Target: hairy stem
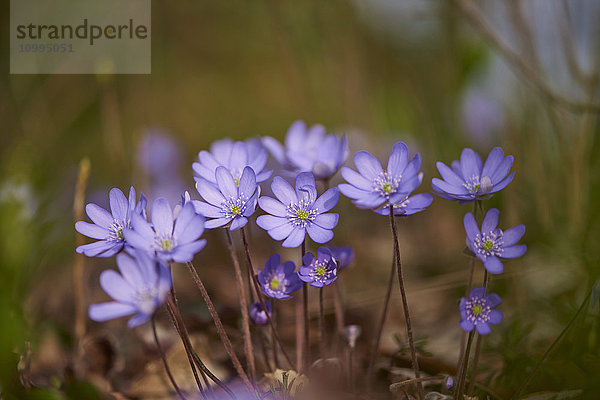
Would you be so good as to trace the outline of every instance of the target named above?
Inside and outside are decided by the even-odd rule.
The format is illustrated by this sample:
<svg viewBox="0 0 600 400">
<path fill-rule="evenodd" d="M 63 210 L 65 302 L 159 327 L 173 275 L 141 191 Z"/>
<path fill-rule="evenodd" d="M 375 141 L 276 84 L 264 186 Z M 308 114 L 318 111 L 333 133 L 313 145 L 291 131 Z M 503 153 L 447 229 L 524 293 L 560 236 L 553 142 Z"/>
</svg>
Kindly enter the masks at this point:
<svg viewBox="0 0 600 400">
<path fill-rule="evenodd" d="M 455 399 L 463 399 L 464 389 L 466 376 L 469 360 L 469 354 L 475 332 L 475 329 L 469 333 L 465 352 L 462 364 L 459 375 L 459 379 L 457 384 L 457 388 L 455 394 Z"/>
<path fill-rule="evenodd" d="M 310 330 L 308 308 L 308 286 L 304 281 L 302 288 L 302 301 L 303 323 L 303 330 L 304 336 L 303 345 L 303 360 L 302 371 L 306 371 L 306 370 L 310 364 Z M 306 245 L 304 240 L 301 246 L 301 258 L 300 265 L 304 264 L 303 263 L 304 256 L 306 253 Z"/>
<path fill-rule="evenodd" d="M 157 333 L 156 328 L 154 315 L 151 320 L 151 323 L 153 334 L 156 344 L 158 350 L 164 365 L 165 370 L 172 385 L 178 395 L 182 400 L 187 400 L 183 394 L 177 384 L 172 374 L 170 369 L 164 352 L 160 344 Z"/>
<path fill-rule="evenodd" d="M 254 353 L 252 343 L 252 338 L 250 332 L 250 326 L 245 286 L 243 280 L 242 273 L 237 256 L 236 256 L 232 238 L 229 229 L 225 228 L 227 243 L 234 267 L 237 286 L 239 293 L 239 300 L 242 317 L 243 333 L 244 346 L 247 363 L 247 368 L 249 372 L 251 380 L 253 384 L 256 382 L 255 373 L 255 364 Z"/>
<path fill-rule="evenodd" d="M 390 221 L 394 243 L 395 257 L 398 281 L 402 300 L 403 308 L 410 351 L 411 361 L 415 374 L 415 378 L 420 378 L 419 366 L 413 336 L 409 309 L 404 284 L 400 254 L 400 250 L 398 236 L 394 214 L 393 205 L 389 205 L 390 217 Z M 417 388 L 420 400 L 424 398 L 424 394 L 423 387 L 421 382 L 417 382 Z"/>
<path fill-rule="evenodd" d="M 187 265 L 190 272 L 196 285 L 200 291 L 205 302 L 208 308 L 218 333 L 231 360 L 236 371 L 251 393 L 254 393 L 254 388 L 242 366 L 236 354 L 229 338 L 224 328 L 221 320 L 212 301 L 197 272 L 194 266 L 190 261 L 185 265 Z"/>
<path fill-rule="evenodd" d="M 290 366 L 294 369 L 296 368 L 283 345 L 282 341 L 270 315 L 267 311 L 266 305 L 261 292 L 260 287 L 257 276 L 254 269 L 249 249 L 249 245 L 245 231 L 245 228 L 241 228 L 241 231 L 248 267 L 258 300 L 262 308 L 265 312 L 268 322 L 275 338 L 286 360 Z"/>
<path fill-rule="evenodd" d="M 324 299 L 323 286 L 319 290 L 319 319 L 318 323 L 319 333 L 319 347 L 320 357 L 323 358 L 325 350 L 325 332 L 324 309 Z"/>
<path fill-rule="evenodd" d="M 380 342 L 388 311 L 393 286 L 396 267 L 395 262 L 396 254 L 394 250 L 393 255 L 393 260 L 391 266 L 390 273 L 381 315 L 377 328 L 377 332 L 373 342 L 373 346 L 371 353 L 367 370 L 367 387 L 370 388 L 372 383 L 373 371 L 375 360 L 379 351 Z"/>
<path fill-rule="evenodd" d="M 206 377 L 210 378 L 212 381 L 225 391 L 228 395 L 234 399 L 236 398 L 232 391 L 206 367 L 197 354 L 193 349 L 186 326 L 174 300 L 173 297 L 169 297 L 167 304 L 167 309 L 175 324 L 176 329 L 179 333 L 187 353 L 191 356 L 195 364 L 197 365 L 203 376 L 207 389 L 211 390 L 211 389 Z M 202 389 L 200 390 L 204 398 L 207 398 Z"/>
</svg>

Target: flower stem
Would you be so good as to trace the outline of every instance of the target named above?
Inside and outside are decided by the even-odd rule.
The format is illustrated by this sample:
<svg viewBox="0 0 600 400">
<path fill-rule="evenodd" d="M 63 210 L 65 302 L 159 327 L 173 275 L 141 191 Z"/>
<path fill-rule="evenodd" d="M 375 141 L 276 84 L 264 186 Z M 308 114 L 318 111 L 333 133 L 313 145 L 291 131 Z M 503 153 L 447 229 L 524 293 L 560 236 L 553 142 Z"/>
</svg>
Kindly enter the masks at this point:
<svg viewBox="0 0 600 400">
<path fill-rule="evenodd" d="M 177 384 L 172 374 L 170 369 L 164 352 L 163 351 L 159 341 L 156 329 L 154 315 L 151 320 L 151 323 L 153 334 L 156 344 L 158 350 L 164 365 L 165 370 L 172 385 L 178 395 L 182 400 L 187 400 L 183 394 Z"/>
<path fill-rule="evenodd" d="M 483 337 L 483 336 L 478 334 L 476 343 L 474 356 L 471 369 L 471 377 L 469 381 L 469 386 L 467 390 L 467 394 L 472 393 L 474 389 L 476 381 L 476 372 L 478 364 Z M 488 288 L 489 278 L 488 271 L 484 269 L 484 278 L 483 283 L 486 293 Z"/>
<path fill-rule="evenodd" d="M 258 280 L 257 276 L 254 269 L 250 253 L 249 248 L 247 237 L 245 232 L 245 228 L 241 228 L 241 231 L 248 267 L 258 300 L 263 310 L 265 310 L 266 317 L 275 338 L 286 360 L 293 369 L 297 369 L 288 354 L 282 342 L 278 332 L 269 313 L 267 312 L 267 308 L 264 301 Z"/>
<path fill-rule="evenodd" d="M 319 290 L 319 323 L 318 321 L 319 329 L 319 347 L 320 357 L 323 358 L 325 350 L 325 333 L 324 310 L 324 299 L 323 286 Z"/>
<path fill-rule="evenodd" d="M 304 281 L 302 288 L 302 300 L 303 322 L 304 341 L 303 342 L 303 360 L 302 371 L 306 370 L 310 364 L 310 330 L 308 310 L 308 286 Z M 303 263 L 304 256 L 306 253 L 306 245 L 304 240 L 301 246 L 301 258 L 300 265 L 304 264 Z"/>
<path fill-rule="evenodd" d="M 419 379 L 420 375 L 418 361 L 413 336 L 410 315 L 404 284 L 400 254 L 400 250 L 398 236 L 395 219 L 394 218 L 394 212 L 393 205 L 390 205 L 389 209 L 390 213 L 390 221 L 394 243 L 395 257 L 398 281 L 400 289 L 406 326 L 407 334 L 410 350 L 411 360 L 415 375 L 415 378 Z M 424 399 L 424 394 L 423 387 L 421 382 L 417 382 L 417 388 L 419 396 L 419 399 Z"/>
<path fill-rule="evenodd" d="M 334 283 L 334 295 L 333 300 L 336 319 L 336 324 L 337 336 L 341 335 L 343 331 L 345 323 L 344 310 L 342 292 L 341 283 L 339 280 Z"/>
<path fill-rule="evenodd" d="M 242 317 L 243 333 L 244 346 L 247 363 L 247 368 L 249 372 L 251 380 L 253 384 L 256 382 L 255 373 L 255 364 L 254 353 L 252 343 L 252 338 L 250 332 L 250 326 L 245 286 L 243 280 L 242 273 L 237 256 L 236 256 L 232 238 L 229 229 L 225 228 L 227 243 L 234 267 L 237 286 L 239 293 L 239 299 Z"/>
<path fill-rule="evenodd" d="M 191 262 L 186 263 L 196 285 L 200 291 L 205 302 L 208 308 L 219 335 L 231 360 L 236 371 L 251 393 L 254 393 L 254 388 L 242 366 L 235 352 L 228 336 L 223 326 L 219 316 L 210 297 L 199 276 L 194 266 Z"/>
<path fill-rule="evenodd" d="M 373 342 L 373 347 L 371 353 L 367 370 L 367 387 L 370 389 L 372 382 L 372 371 L 374 367 L 375 360 L 379 351 L 380 342 L 388 311 L 394 279 L 396 267 L 395 263 L 396 255 L 395 250 L 393 253 L 393 260 L 391 266 L 383 307 L 380 319 L 378 325 L 377 332 Z"/>
<path fill-rule="evenodd" d="M 275 328 L 271 333 L 271 339 L 274 365 L 277 366 L 279 363 L 278 357 L 277 346 L 275 337 L 274 332 L 276 330 L 277 326 L 277 321 L 276 302 L 272 300 L 271 305 L 271 317 L 273 321 L 273 326 L 274 324 Z"/>
<path fill-rule="evenodd" d="M 459 371 L 459 379 L 457 384 L 457 388 L 455 394 L 455 399 L 463 399 L 464 388 L 466 376 L 469 360 L 469 356 L 470 350 L 475 332 L 474 330 L 469 332 L 468 339 L 465 352 L 462 360 L 461 367 Z"/>
</svg>

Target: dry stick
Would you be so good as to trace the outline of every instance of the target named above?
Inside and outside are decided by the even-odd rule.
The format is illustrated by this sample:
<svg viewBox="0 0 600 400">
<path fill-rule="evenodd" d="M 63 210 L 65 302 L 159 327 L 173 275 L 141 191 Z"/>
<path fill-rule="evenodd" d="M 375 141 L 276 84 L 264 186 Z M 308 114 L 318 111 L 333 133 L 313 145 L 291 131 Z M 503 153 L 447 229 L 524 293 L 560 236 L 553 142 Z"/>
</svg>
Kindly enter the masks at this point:
<svg viewBox="0 0 600 400">
<path fill-rule="evenodd" d="M 412 364 L 415 374 L 415 378 L 420 378 L 419 366 L 415 348 L 407 299 L 404 284 L 400 254 L 400 250 L 397 230 L 394 215 L 394 210 L 393 205 L 389 205 L 390 221 L 394 242 L 395 258 L 397 269 L 397 274 L 401 295 L 408 339 Z M 420 400 L 424 398 L 424 394 L 423 387 L 421 382 L 417 382 L 417 388 Z"/>
<path fill-rule="evenodd" d="M 84 291 L 85 269 L 85 256 L 82 254 L 76 254 L 73 269 L 73 275 L 75 314 L 74 335 L 75 333 L 75 350 L 74 365 L 75 373 L 79 376 L 83 374 L 81 363 L 83 354 L 83 339 L 86 333 L 86 317 Z M 90 172 L 90 162 L 88 158 L 83 158 L 80 163 L 78 177 L 75 192 L 73 207 L 75 221 L 83 220 L 85 197 L 85 193 Z M 77 247 L 84 244 L 83 235 L 77 233 L 76 238 Z"/>
<path fill-rule="evenodd" d="M 156 344 L 158 350 L 164 365 L 166 372 L 171 383 L 173 387 L 179 396 L 183 400 L 187 400 L 183 394 L 177 384 L 172 374 L 170 369 L 164 352 L 160 344 L 157 333 L 156 328 L 154 315 L 151 320 L 151 323 L 153 334 Z"/>
<path fill-rule="evenodd" d="M 245 228 L 241 228 L 241 232 L 247 261 L 249 273 L 251 274 L 251 279 L 253 283 L 258 300 L 263 310 L 265 310 L 266 317 L 275 338 L 286 360 L 290 366 L 294 369 L 296 369 L 296 367 L 292 361 L 284 347 L 278 332 L 269 313 L 268 314 L 266 306 L 261 292 L 260 287 L 257 276 L 255 272 L 251 258 L 247 237 L 245 232 Z"/>
<path fill-rule="evenodd" d="M 190 341 L 189 334 L 173 298 L 171 296 L 168 300 L 167 307 L 171 316 L 176 322 L 176 328 L 180 334 L 184 346 L 202 373 L 208 389 L 212 390 L 206 379 L 205 375 L 207 376 L 234 399 L 236 398 L 232 391 L 228 387 L 228 386 L 215 376 L 205 365 L 193 349 Z"/>
<path fill-rule="evenodd" d="M 302 289 L 302 301 L 303 323 L 303 330 L 304 336 L 303 345 L 303 360 L 302 371 L 306 370 L 310 364 L 310 328 L 308 310 L 308 288 L 307 283 L 303 282 Z M 306 254 L 306 244 L 303 240 L 301 247 L 301 259 L 300 263 L 303 264 L 304 255 Z"/>
<path fill-rule="evenodd" d="M 192 262 L 187 262 L 186 264 L 191 274 L 196 285 L 200 291 L 212 317 L 214 323 L 217 329 L 217 331 L 232 362 L 236 371 L 251 393 L 255 393 L 255 390 L 240 362 L 234 350 L 230 340 L 223 326 L 219 316 L 210 297 L 199 276 Z"/>
<path fill-rule="evenodd" d="M 392 287 L 393 289 L 394 276 L 396 267 L 395 262 L 396 254 L 394 250 L 393 255 L 393 260 L 391 266 L 385 298 L 382 312 L 381 317 L 379 321 L 376 335 L 374 339 L 373 346 L 371 353 L 367 370 L 367 386 L 369 390 L 371 388 L 372 380 L 372 371 L 374 367 L 375 360 L 379 351 L 380 342 L 387 315 L 388 310 L 391 297 Z"/>
<path fill-rule="evenodd" d="M 230 252 L 235 271 L 236 281 L 239 293 L 239 299 L 242 317 L 244 346 L 247 360 L 247 366 L 253 385 L 256 381 L 255 374 L 255 362 L 252 344 L 252 338 L 250 332 L 250 325 L 248 313 L 248 305 L 247 305 L 245 288 L 243 280 L 242 273 L 234 248 L 233 241 L 229 229 L 225 227 L 228 248 Z"/>
<path fill-rule="evenodd" d="M 483 337 L 483 336 L 478 334 L 476 343 L 474 356 L 471 369 L 471 377 L 469 381 L 470 383 L 467 390 L 467 395 L 473 392 L 476 382 L 476 372 L 478 364 Z M 487 270 L 484 270 L 484 278 L 483 282 L 486 293 L 488 288 L 489 278 Z"/>
</svg>

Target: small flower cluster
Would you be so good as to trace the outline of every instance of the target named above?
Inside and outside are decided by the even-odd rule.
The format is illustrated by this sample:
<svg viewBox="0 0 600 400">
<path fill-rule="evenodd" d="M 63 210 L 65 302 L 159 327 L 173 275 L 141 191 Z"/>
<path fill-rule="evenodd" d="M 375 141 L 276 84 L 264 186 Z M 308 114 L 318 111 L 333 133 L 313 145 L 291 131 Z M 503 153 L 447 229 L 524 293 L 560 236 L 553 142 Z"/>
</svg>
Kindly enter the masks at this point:
<svg viewBox="0 0 600 400">
<path fill-rule="evenodd" d="M 127 325 L 132 328 L 149 321 L 172 293 L 171 267 L 173 263 L 189 263 L 206 245 L 206 240 L 201 238 L 205 229 L 220 228 L 244 232 L 258 208 L 264 212 L 256 218 L 256 224 L 284 248 L 303 248 L 298 268 L 293 261 L 283 261 L 279 253 L 272 254 L 253 278 L 260 300 L 249 307 L 243 305 L 245 327 L 249 317 L 257 325 L 269 324 L 277 300 L 289 299 L 300 289 L 310 286 L 322 289 L 336 281 L 340 273 L 354 261 L 354 252 L 351 247 L 331 245 L 340 215 L 332 211 L 338 204 L 340 193 L 349 198 L 356 207 L 389 217 L 393 230 L 399 277 L 401 272 L 395 217 L 412 215 L 423 211 L 434 201 L 430 193 L 414 193 L 423 181 L 420 154 L 411 156 L 408 147 L 403 141 L 395 143 L 384 168 L 378 159 L 366 151 L 359 151 L 353 157 L 355 169 L 343 166 L 349 154 L 346 137 L 327 133 L 321 125 L 309 126 L 298 120 L 289 128 L 284 145 L 269 137 L 244 141 L 221 140 L 213 143 L 209 151 L 201 151 L 192 166 L 198 200 L 185 193 L 180 203 L 172 207 L 164 197 L 154 200 L 148 213 L 147 201 L 142 193 L 138 199 L 132 186 L 128 198 L 116 187 L 109 192 L 110 212 L 94 204 L 87 204 L 86 211 L 92 223 L 80 221 L 75 224 L 76 231 L 98 241 L 77 247 L 77 252 L 90 257 L 116 257 L 118 272 L 112 269 L 102 272 L 99 284 L 114 301 L 90 305 L 89 315 L 92 320 L 101 321 L 132 315 Z M 505 157 L 501 148 L 494 148 L 485 162 L 472 149 L 464 149 L 460 159 L 450 164 L 436 163 L 442 179 L 434 178 L 432 184 L 435 193 L 445 199 L 457 200 L 461 204 L 474 202 L 481 207 L 481 202 L 506 187 L 514 177 L 512 156 Z M 467 247 L 490 274 L 500 274 L 505 269 L 502 260 L 523 256 L 528 248 L 518 243 L 526 230 L 522 224 L 503 231 L 498 226 L 500 210 L 493 208 L 485 213 L 480 226 L 473 212 L 463 216 Z M 483 286 L 472 289 L 460 302 L 460 327 L 467 332 L 477 331 L 482 336 L 491 332 L 490 326 L 502 322 L 503 314 L 495 308 L 502 302 L 498 295 L 487 292 L 487 280 Z M 270 186 L 273 197 L 262 195 L 261 184 L 272 178 L 273 171 L 266 169 L 270 153 L 280 166 L 279 175 L 273 177 Z M 330 180 L 339 170 L 345 182 L 329 188 Z M 309 239 L 321 246 L 314 252 L 305 252 Z"/>
<path fill-rule="evenodd" d="M 515 173 L 509 173 L 513 163 L 513 156 L 505 156 L 501 148 L 496 147 L 489 154 L 484 164 L 481 157 L 470 148 L 463 149 L 460 160 L 451 162 L 451 168 L 439 161 L 436 165 L 443 179 L 433 178 L 432 183 L 433 190 L 442 198 L 456 200 L 461 204 L 481 201 L 489 198 L 495 193 L 505 188 L 512 180 Z M 488 273 L 499 274 L 505 270 L 501 259 L 517 258 L 525 254 L 527 246 L 517 244 L 524 234 L 526 226 L 518 225 L 504 231 L 498 228 L 500 210 L 492 207 L 485 215 L 480 228 L 473 213 L 469 212 L 464 216 L 464 224 L 467 248 L 480 260 Z M 499 324 L 503 318 L 502 313 L 492 309 L 501 303 L 500 297 L 494 293 L 486 294 L 486 287 L 477 287 L 470 291 L 468 298 L 462 298 L 460 304 L 461 319 L 460 326 L 466 333 L 476 329 L 479 334 L 484 335 L 491 331 L 489 324 Z"/>
</svg>

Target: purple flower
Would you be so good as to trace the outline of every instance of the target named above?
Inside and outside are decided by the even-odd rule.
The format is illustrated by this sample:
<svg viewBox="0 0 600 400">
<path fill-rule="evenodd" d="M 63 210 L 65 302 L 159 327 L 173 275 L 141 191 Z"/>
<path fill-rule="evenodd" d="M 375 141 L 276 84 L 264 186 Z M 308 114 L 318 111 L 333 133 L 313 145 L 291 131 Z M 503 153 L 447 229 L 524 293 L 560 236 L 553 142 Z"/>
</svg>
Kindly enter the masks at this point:
<svg viewBox="0 0 600 400">
<path fill-rule="evenodd" d="M 252 168 L 256 176 L 256 182 L 263 182 L 271 176 L 272 170 L 263 171 L 268 159 L 268 153 L 261 143 L 259 139 L 250 139 L 244 142 L 240 141 L 235 142 L 230 139 L 225 139 L 214 142 L 211 146 L 210 152 L 206 151 L 199 152 L 198 161 L 192 165 L 194 171 L 197 175 L 194 179 L 202 178 L 216 185 L 216 171 L 219 166 L 224 166 L 229 170 L 236 182 L 240 179 L 244 168 L 248 166 Z"/>
<path fill-rule="evenodd" d="M 336 262 L 330 250 L 325 247 L 319 247 L 316 259 L 312 253 L 306 253 L 303 258 L 303 265 L 299 268 L 298 275 L 300 279 L 314 287 L 322 287 L 325 285 L 329 285 L 337 279 L 337 267 Z"/>
<path fill-rule="evenodd" d="M 127 323 L 130 328 L 138 326 L 148 321 L 152 316 L 157 308 L 162 305 L 171 289 L 171 275 L 167 266 L 158 261 L 141 251 L 135 252 L 135 258 L 126 254 L 119 254 L 116 259 L 120 274 L 113 270 L 103 271 L 100 276 L 100 284 L 104 291 L 112 297 L 115 301 L 90 305 L 89 310 L 89 315 L 92 320 L 99 322 L 135 314 Z"/>
<path fill-rule="evenodd" d="M 478 154 L 468 147 L 462 151 L 460 161 L 453 161 L 450 168 L 441 162 L 437 162 L 437 167 L 443 179 L 433 178 L 432 183 L 433 190 L 441 197 L 452 200 L 458 200 L 462 204 L 468 203 L 478 199 L 486 199 L 507 186 L 512 180 L 515 173 L 509 173 L 513 163 L 513 156 L 504 157 L 504 152 L 500 147 L 496 147 L 490 153 L 484 165 Z"/>
<path fill-rule="evenodd" d="M 284 168 L 294 173 L 305 172 L 312 172 L 316 179 L 329 179 L 336 173 L 345 161 L 348 155 L 348 146 L 346 136 L 340 137 L 333 134 L 326 134 L 325 128 L 321 125 L 314 125 L 308 129 L 304 121 L 295 121 L 288 130 L 285 140 L 285 148 L 275 139 L 271 137 L 266 137 L 262 139 L 264 145 Z"/>
<path fill-rule="evenodd" d="M 349 266 L 353 262 L 354 258 L 354 251 L 352 247 L 346 246 L 333 246 L 329 245 L 325 246 L 330 252 L 332 256 L 337 263 L 338 270 L 342 270 Z"/>
<path fill-rule="evenodd" d="M 95 239 L 99 239 L 99 241 L 77 247 L 76 252 L 91 257 L 111 257 L 123 249 L 125 245 L 129 245 L 123 235 L 123 230 L 127 228 L 131 227 L 131 219 L 133 214 L 139 215 L 145 213 L 146 199 L 142 193 L 139 202 L 136 206 L 136 194 L 135 189 L 131 186 L 129 195 L 129 199 L 126 199 L 122 191 L 117 188 L 110 189 L 109 196 L 111 213 L 93 203 L 86 204 L 86 212 L 93 224 L 87 222 L 81 221 L 76 222 L 75 229 L 80 233 L 88 237 Z"/>
<path fill-rule="evenodd" d="M 305 232 L 309 235 L 311 239 L 318 243 L 326 243 L 333 238 L 332 229 L 337 226 L 339 215 L 335 213 L 326 213 L 337 204 L 339 197 L 339 190 L 335 187 L 328 190 L 318 198 L 313 174 L 308 172 L 298 174 L 296 180 L 295 189 L 281 177 L 275 177 L 272 183 L 271 188 L 277 199 L 266 197 L 260 197 L 258 201 L 261 208 L 270 215 L 262 215 L 257 218 L 257 223 L 261 228 L 265 229 L 274 240 L 284 240 L 282 247 L 299 247 L 305 239 Z"/>
<path fill-rule="evenodd" d="M 255 302 L 250 308 L 249 315 L 253 322 L 258 325 L 265 325 L 268 321 L 267 314 L 259 302 Z M 272 308 L 270 301 L 265 301 L 265 306 L 270 317 Z"/>
<path fill-rule="evenodd" d="M 359 152 L 353 157 L 358 172 L 348 167 L 342 167 L 342 175 L 347 182 L 339 185 L 340 190 L 345 196 L 349 197 L 358 208 L 367 209 L 376 209 L 389 207 L 389 205 L 398 205 L 399 212 L 413 211 L 418 208 L 407 208 L 412 198 L 407 198 L 421 183 L 423 174 L 419 172 L 421 160 L 418 152 L 409 163 L 409 152 L 405 143 L 399 141 L 394 146 L 389 158 L 386 171 L 384 171 L 380 162 L 373 156 L 364 150 Z M 426 197 L 422 196 L 414 200 L 420 208 L 426 203 Z M 401 205 L 406 200 L 410 200 L 406 207 Z"/>
<path fill-rule="evenodd" d="M 480 230 L 472 213 L 467 213 L 464 218 L 464 225 L 467 236 L 467 245 L 472 252 L 483 262 L 485 268 L 491 273 L 498 274 L 503 272 L 503 265 L 499 258 L 507 259 L 521 257 L 527 250 L 526 245 L 519 245 L 515 244 L 521 239 L 525 231 L 525 226 L 521 224 L 504 231 L 498 228 L 499 209 L 490 209 L 487 213 L 485 217 Z"/>
<path fill-rule="evenodd" d="M 158 259 L 164 262 L 174 261 L 183 263 L 191 261 L 196 253 L 200 251 L 206 244 L 206 239 L 198 240 L 204 231 L 204 218 L 195 212 L 194 205 L 190 202 L 186 203 L 179 212 L 175 221 L 171 207 L 166 199 L 160 198 L 154 201 L 151 214 L 152 220 L 152 225 L 139 215 L 133 215 L 131 222 L 132 229 L 124 229 L 123 233 L 128 243 L 134 247 L 155 254 Z"/>
<path fill-rule="evenodd" d="M 230 230 L 235 230 L 245 226 L 248 221 L 247 217 L 250 217 L 256 209 L 257 202 L 260 191 L 260 187 L 257 186 L 255 173 L 251 167 L 245 167 L 239 180 L 236 182 L 230 172 L 224 167 L 217 167 L 216 174 L 217 187 L 201 177 L 197 180 L 196 187 L 199 193 L 206 202 L 197 201 L 193 201 L 196 212 L 210 219 L 206 222 L 205 227 L 210 229 L 220 227 L 230 223 Z"/>
<path fill-rule="evenodd" d="M 294 262 L 288 261 L 282 264 L 280 254 L 275 254 L 269 258 L 265 264 L 263 271 L 258 270 L 258 280 L 261 285 L 263 293 L 267 296 L 272 298 L 281 299 L 290 298 L 291 293 L 301 288 L 302 284 L 296 273 Z"/>
<path fill-rule="evenodd" d="M 491 332 L 490 324 L 494 325 L 500 323 L 503 319 L 503 315 L 501 311 L 492 309 L 501 304 L 501 298 L 496 294 L 492 293 L 485 295 L 485 287 L 477 287 L 471 290 L 468 299 L 463 297 L 459 305 L 461 316 L 460 326 L 465 332 L 470 332 L 475 328 L 480 335 L 485 335 Z"/>
</svg>

